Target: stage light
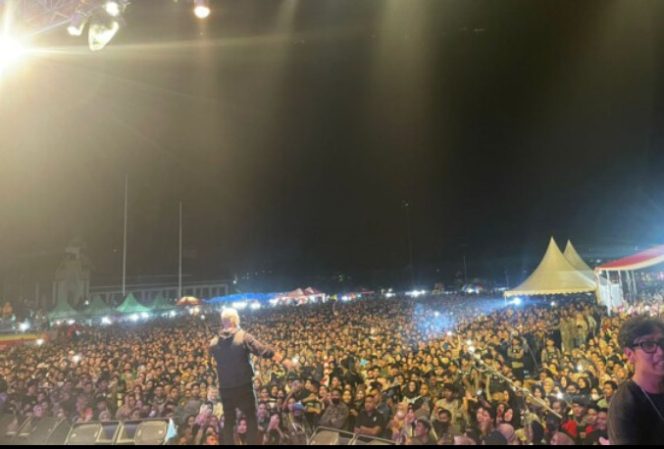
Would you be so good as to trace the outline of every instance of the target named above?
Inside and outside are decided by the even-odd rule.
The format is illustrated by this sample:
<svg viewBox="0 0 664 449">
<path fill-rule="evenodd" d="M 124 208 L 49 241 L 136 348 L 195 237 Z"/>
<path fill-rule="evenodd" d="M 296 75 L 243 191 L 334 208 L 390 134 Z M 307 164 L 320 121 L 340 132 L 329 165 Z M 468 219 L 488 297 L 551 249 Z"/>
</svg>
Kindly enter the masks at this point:
<svg viewBox="0 0 664 449">
<path fill-rule="evenodd" d="M 7 36 L 0 36 L 0 73 L 6 68 L 19 62 L 25 55 L 27 51 L 24 45 L 17 39 Z"/>
<path fill-rule="evenodd" d="M 104 325 L 108 325 L 112 324 L 112 322 L 110 318 L 106 316 L 101 319 L 101 324 Z"/>
<path fill-rule="evenodd" d="M 170 311 L 169 313 L 169 317 L 172 318 L 174 318 L 176 316 L 176 312 L 174 311 Z"/>
<path fill-rule="evenodd" d="M 146 320 L 150 318 L 150 315 L 147 313 L 144 312 L 140 314 L 140 318 L 144 320 Z"/>
<path fill-rule="evenodd" d="M 254 310 L 259 310 L 261 307 L 262 306 L 258 303 L 254 303 L 252 305 L 251 303 L 250 309 L 256 311 Z"/>
<path fill-rule="evenodd" d="M 104 4 L 104 9 L 106 13 L 113 17 L 117 17 L 121 14 L 122 10 L 121 6 L 116 2 L 114 1 L 109 1 Z"/>
<path fill-rule="evenodd" d="M 518 297 L 513 299 L 512 304 L 516 306 L 520 306 L 522 303 L 522 299 Z"/>
<path fill-rule="evenodd" d="M 105 48 L 115 36 L 120 29 L 120 25 L 118 21 L 114 20 L 109 21 L 97 18 L 93 18 L 89 28 L 88 41 L 89 47 L 91 51 L 99 51 Z"/>
<path fill-rule="evenodd" d="M 19 324 L 19 329 L 21 332 L 25 332 L 30 329 L 30 325 L 28 321 Z"/>
<path fill-rule="evenodd" d="M 137 314 L 133 314 L 129 316 L 129 320 L 133 322 L 135 322 L 139 320 L 139 315 Z"/>
<path fill-rule="evenodd" d="M 70 23 L 67 28 L 67 32 L 72 36 L 78 37 L 82 35 L 84 29 L 89 17 L 81 12 L 77 12 L 70 18 Z"/>
<path fill-rule="evenodd" d="M 35 341 L 35 342 L 37 346 L 42 346 L 44 343 L 45 342 L 44 339 L 40 338 Z"/>
<path fill-rule="evenodd" d="M 550 304 L 551 307 L 555 307 L 557 305 L 556 301 L 552 301 Z"/>
<path fill-rule="evenodd" d="M 200 19 L 204 19 L 208 18 L 211 12 L 209 5 L 209 0 L 194 0 L 194 13 L 196 17 Z"/>
<path fill-rule="evenodd" d="M 68 326 L 69 325 L 71 325 L 75 324 L 75 320 L 73 319 L 71 319 L 67 321 Z"/>
</svg>

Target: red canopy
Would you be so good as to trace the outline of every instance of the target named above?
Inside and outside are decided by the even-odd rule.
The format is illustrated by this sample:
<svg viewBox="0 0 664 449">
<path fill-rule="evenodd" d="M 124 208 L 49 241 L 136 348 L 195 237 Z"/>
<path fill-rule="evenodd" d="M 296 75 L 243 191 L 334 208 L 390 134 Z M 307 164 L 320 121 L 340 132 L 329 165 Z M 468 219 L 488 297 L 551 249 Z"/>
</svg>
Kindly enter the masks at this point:
<svg viewBox="0 0 664 449">
<path fill-rule="evenodd" d="M 597 267 L 594 270 L 601 271 L 632 271 L 647 268 L 659 264 L 664 263 L 664 245 L 660 245 L 655 247 L 624 258 L 613 261 Z"/>
</svg>

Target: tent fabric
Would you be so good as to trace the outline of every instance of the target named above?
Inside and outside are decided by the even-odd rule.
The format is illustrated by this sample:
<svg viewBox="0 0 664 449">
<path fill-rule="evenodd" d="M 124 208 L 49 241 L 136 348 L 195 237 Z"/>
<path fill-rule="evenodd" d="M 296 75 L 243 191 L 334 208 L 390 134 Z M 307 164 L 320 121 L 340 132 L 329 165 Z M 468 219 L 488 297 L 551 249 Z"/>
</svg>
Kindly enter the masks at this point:
<svg viewBox="0 0 664 449">
<path fill-rule="evenodd" d="M 116 311 L 122 314 L 148 313 L 151 309 L 139 303 L 138 301 L 131 292 L 125 299 L 121 305 L 116 308 Z"/>
<path fill-rule="evenodd" d="M 171 309 L 175 307 L 175 303 L 171 300 L 162 296 L 158 296 L 154 301 L 152 305 L 152 309 L 155 310 L 166 310 Z"/>
<path fill-rule="evenodd" d="M 524 296 L 549 295 L 560 294 L 570 294 L 596 291 L 597 286 L 595 281 L 589 278 L 577 269 L 566 259 L 553 238 L 552 237 L 546 252 L 539 265 L 523 283 L 513 290 L 504 292 L 506 297 L 523 295 Z"/>
<path fill-rule="evenodd" d="M 563 254 L 573 267 L 591 279 L 595 279 L 594 271 L 590 268 L 578 253 L 570 241 L 568 240 L 565 250 Z"/>
<path fill-rule="evenodd" d="M 92 300 L 90 304 L 86 310 L 85 309 L 85 314 L 89 316 L 104 316 L 109 314 L 113 312 L 112 308 L 107 305 L 101 298 L 100 296 L 96 295 Z"/>
<path fill-rule="evenodd" d="M 596 271 L 631 271 L 643 269 L 660 264 L 664 263 L 664 245 L 660 245 L 650 249 L 596 267 Z"/>
<path fill-rule="evenodd" d="M 257 301 L 262 303 L 266 303 L 270 300 L 277 296 L 275 293 L 239 293 L 223 296 L 216 297 L 205 301 L 206 304 L 214 305 L 218 305 L 242 301 Z"/>
<path fill-rule="evenodd" d="M 49 320 L 59 320 L 78 317 L 79 312 L 72 308 L 69 304 L 66 299 L 60 299 L 54 310 L 48 313 Z"/>
<path fill-rule="evenodd" d="M 187 296 L 179 299 L 176 303 L 177 306 L 198 306 L 202 304 L 200 299 L 191 296 Z"/>
</svg>

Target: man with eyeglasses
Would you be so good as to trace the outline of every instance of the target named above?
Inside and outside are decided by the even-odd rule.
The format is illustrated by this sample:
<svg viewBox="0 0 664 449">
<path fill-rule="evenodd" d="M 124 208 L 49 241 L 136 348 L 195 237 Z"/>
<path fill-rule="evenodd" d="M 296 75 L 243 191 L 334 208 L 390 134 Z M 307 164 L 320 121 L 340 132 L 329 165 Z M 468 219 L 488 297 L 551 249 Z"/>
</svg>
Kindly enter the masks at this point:
<svg viewBox="0 0 664 449">
<path fill-rule="evenodd" d="M 646 316 L 637 316 L 626 321 L 620 330 L 619 341 L 629 362 L 634 365 L 635 372 L 632 378 L 621 385 L 611 401 L 608 419 L 608 431 L 610 444 L 635 445 L 639 444 L 656 445 L 664 444 L 664 321 Z"/>
</svg>

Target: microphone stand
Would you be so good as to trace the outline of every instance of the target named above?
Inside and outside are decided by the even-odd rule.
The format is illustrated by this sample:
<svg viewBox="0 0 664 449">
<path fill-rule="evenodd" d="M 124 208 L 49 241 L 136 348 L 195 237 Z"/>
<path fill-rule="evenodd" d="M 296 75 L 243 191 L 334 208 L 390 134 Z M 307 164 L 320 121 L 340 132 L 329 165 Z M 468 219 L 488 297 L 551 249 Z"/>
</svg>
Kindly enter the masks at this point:
<svg viewBox="0 0 664 449">
<path fill-rule="evenodd" d="M 562 416 L 553 410 L 546 401 L 537 398 L 526 388 L 519 387 L 514 384 L 513 380 L 505 376 L 494 368 L 486 364 L 478 354 L 474 354 L 474 359 L 481 367 L 481 371 L 486 371 L 502 380 L 506 382 L 515 394 L 521 393 L 524 397 L 521 408 L 521 415 L 527 432 L 530 436 L 530 421 L 528 417 L 529 411 L 527 404 L 528 399 L 535 404 L 541 407 L 553 415 L 562 420 Z"/>
</svg>

